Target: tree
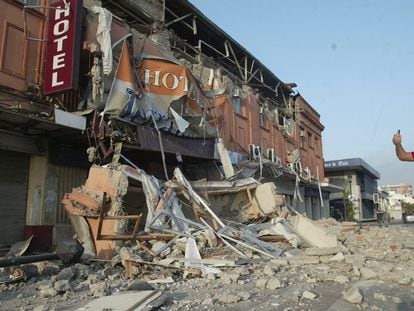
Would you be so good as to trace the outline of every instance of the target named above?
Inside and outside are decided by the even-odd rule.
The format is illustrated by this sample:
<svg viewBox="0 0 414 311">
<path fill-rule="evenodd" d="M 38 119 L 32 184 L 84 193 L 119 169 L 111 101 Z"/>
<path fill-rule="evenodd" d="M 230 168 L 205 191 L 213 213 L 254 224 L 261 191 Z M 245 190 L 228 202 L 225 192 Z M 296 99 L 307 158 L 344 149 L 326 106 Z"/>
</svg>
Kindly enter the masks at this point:
<svg viewBox="0 0 414 311">
<path fill-rule="evenodd" d="M 355 217 L 354 216 L 354 211 L 353 202 L 349 191 L 344 191 L 343 199 L 344 205 L 345 214 L 344 217 L 346 221 L 354 221 Z"/>
<path fill-rule="evenodd" d="M 410 203 L 403 201 L 401 201 L 401 203 L 402 211 L 406 213 L 408 215 L 410 215 L 414 213 L 414 203 Z"/>
</svg>

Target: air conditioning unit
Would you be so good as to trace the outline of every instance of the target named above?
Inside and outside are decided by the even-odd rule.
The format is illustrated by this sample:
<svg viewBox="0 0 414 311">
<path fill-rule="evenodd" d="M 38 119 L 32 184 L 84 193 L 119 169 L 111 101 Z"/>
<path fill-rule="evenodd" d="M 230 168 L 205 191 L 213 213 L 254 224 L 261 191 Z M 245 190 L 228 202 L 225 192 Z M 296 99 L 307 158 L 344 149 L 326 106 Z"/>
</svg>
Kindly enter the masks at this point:
<svg viewBox="0 0 414 311">
<path fill-rule="evenodd" d="M 258 146 L 255 146 L 254 152 L 254 156 L 253 159 L 255 160 L 259 160 L 262 156 L 262 147 Z"/>
<path fill-rule="evenodd" d="M 269 148 L 268 150 L 267 148 L 267 157 L 270 161 L 275 162 L 275 155 L 274 150 L 273 148 Z"/>
<path fill-rule="evenodd" d="M 303 137 L 305 136 L 305 133 L 303 129 L 301 129 L 300 132 L 300 136 Z"/>
<path fill-rule="evenodd" d="M 255 159 L 255 153 L 256 145 L 252 144 L 249 144 L 249 156 L 251 161 Z"/>
<path fill-rule="evenodd" d="M 237 88 L 234 88 L 232 91 L 232 96 L 235 97 L 242 97 L 241 94 L 242 96 L 241 92 L 241 89 Z"/>
</svg>

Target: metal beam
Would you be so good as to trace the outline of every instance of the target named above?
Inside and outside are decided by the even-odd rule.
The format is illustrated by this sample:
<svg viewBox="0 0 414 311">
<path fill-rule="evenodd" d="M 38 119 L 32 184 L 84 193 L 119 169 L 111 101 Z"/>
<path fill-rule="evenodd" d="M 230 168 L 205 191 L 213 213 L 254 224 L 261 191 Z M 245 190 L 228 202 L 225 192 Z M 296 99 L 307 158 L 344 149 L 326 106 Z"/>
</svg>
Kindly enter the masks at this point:
<svg viewBox="0 0 414 311">
<path fill-rule="evenodd" d="M 194 15 L 191 13 L 189 13 L 181 17 L 179 17 L 165 24 L 165 27 L 167 27 L 179 21 L 183 20 L 188 17 Z"/>
</svg>

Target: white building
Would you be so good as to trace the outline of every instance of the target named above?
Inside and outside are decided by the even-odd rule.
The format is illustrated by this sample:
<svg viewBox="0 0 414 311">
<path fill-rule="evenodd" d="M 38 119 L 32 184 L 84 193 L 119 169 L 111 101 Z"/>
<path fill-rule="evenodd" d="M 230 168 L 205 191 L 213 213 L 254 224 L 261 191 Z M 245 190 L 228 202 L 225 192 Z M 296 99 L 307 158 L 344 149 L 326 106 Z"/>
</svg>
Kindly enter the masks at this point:
<svg viewBox="0 0 414 311">
<path fill-rule="evenodd" d="M 414 199 L 410 190 L 412 189 L 411 185 L 407 185 L 391 185 L 381 186 L 381 190 L 388 193 L 387 197 L 389 214 L 391 220 L 402 220 L 402 202 L 414 203 Z M 410 191 L 406 191 L 407 188 Z"/>
</svg>

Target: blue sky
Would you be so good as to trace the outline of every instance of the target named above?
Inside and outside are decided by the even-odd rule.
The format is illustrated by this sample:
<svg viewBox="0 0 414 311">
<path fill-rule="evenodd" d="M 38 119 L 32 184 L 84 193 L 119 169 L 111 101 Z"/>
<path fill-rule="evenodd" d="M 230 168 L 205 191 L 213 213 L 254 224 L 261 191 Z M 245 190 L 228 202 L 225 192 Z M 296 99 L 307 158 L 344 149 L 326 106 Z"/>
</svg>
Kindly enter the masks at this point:
<svg viewBox="0 0 414 311">
<path fill-rule="evenodd" d="M 414 0 L 291 0 L 287 1 L 275 0 L 189 0 L 203 13 L 259 59 L 284 82 L 296 82 L 300 93 L 320 113 L 325 129 L 323 136 L 324 159 L 331 160 L 361 157 L 381 174 L 380 185 L 402 183 L 414 184 L 414 162 L 400 162 L 396 159 L 394 146 L 390 140 L 398 128 L 403 136 L 403 146 L 408 150 L 414 150 Z"/>
</svg>

